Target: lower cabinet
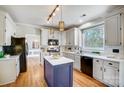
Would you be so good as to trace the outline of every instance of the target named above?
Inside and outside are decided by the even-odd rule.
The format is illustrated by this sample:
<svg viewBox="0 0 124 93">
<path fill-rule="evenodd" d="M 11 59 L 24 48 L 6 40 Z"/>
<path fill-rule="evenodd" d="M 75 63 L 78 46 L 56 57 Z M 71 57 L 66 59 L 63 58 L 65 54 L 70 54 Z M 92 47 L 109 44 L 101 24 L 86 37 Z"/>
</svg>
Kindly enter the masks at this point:
<svg viewBox="0 0 124 93">
<path fill-rule="evenodd" d="M 100 59 L 94 59 L 93 62 L 93 77 L 98 80 L 108 85 L 109 86 L 119 86 L 119 63 L 118 62 L 108 61 Z"/>
<path fill-rule="evenodd" d="M 73 63 L 74 68 L 80 71 L 81 69 L 81 64 L 80 66 L 81 61 L 80 63 L 81 59 L 80 55 L 75 55 L 75 60 L 74 65 Z"/>
<path fill-rule="evenodd" d="M 114 86 L 119 86 L 119 63 L 108 61 L 104 61 L 104 66 L 103 75 L 103 79 L 106 84 Z"/>
<path fill-rule="evenodd" d="M 81 59 L 80 55 L 69 53 L 65 53 L 64 51 L 63 56 L 71 59 L 74 60 L 73 67 L 74 68 L 78 70 L 79 71 L 81 71 Z"/>
<path fill-rule="evenodd" d="M 15 57 L 11 58 L 1 58 L 0 63 L 0 85 L 3 85 L 11 83 L 16 81 L 17 78 L 20 72 L 20 69 L 19 64 L 20 66 L 19 61 L 19 57 L 17 56 L 18 57 L 13 58 Z"/>
<path fill-rule="evenodd" d="M 102 80 L 103 79 L 102 75 L 103 73 L 102 68 L 103 70 L 103 60 L 99 59 L 93 59 L 93 76 L 95 79 Z"/>
</svg>

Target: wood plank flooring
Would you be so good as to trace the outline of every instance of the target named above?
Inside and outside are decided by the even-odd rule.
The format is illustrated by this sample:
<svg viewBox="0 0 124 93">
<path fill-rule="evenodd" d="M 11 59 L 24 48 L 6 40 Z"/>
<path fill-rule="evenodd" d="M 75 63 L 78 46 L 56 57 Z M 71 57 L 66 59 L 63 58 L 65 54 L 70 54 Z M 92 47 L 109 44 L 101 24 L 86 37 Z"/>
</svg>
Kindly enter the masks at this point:
<svg viewBox="0 0 124 93">
<path fill-rule="evenodd" d="M 27 72 L 23 73 L 20 74 L 16 81 L 10 84 L 8 84 L 0 87 L 47 87 L 47 85 L 44 79 L 43 68 L 42 64 L 41 66 L 40 63 L 37 58 L 28 58 L 28 65 Z M 105 87 L 107 86 L 102 83 L 82 73 L 76 70 L 74 70 L 73 73 L 73 86 L 76 87 Z"/>
</svg>

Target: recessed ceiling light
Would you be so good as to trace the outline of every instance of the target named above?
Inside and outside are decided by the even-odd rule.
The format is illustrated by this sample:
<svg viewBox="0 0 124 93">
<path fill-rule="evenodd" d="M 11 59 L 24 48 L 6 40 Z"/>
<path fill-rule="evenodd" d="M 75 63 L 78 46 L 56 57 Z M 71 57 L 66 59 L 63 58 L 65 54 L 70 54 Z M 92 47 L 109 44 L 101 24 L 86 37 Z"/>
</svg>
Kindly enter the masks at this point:
<svg viewBox="0 0 124 93">
<path fill-rule="evenodd" d="M 79 21 L 81 24 L 82 20 L 82 19 L 80 19 Z"/>
</svg>

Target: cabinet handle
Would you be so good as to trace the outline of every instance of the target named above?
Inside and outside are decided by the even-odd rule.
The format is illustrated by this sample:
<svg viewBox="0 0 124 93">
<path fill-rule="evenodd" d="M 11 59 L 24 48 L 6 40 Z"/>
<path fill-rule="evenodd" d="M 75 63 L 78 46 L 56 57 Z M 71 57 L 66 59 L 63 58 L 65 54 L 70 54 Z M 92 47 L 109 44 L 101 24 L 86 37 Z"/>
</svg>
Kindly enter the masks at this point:
<svg viewBox="0 0 124 93">
<path fill-rule="evenodd" d="M 100 67 L 101 72 L 102 71 L 102 67 Z"/>
<path fill-rule="evenodd" d="M 96 62 L 99 62 L 99 60 L 96 60 Z"/>
<path fill-rule="evenodd" d="M 108 63 L 110 65 L 114 65 L 112 63 Z"/>
<path fill-rule="evenodd" d="M 104 67 L 104 72 L 106 72 L 106 69 Z"/>
<path fill-rule="evenodd" d="M 119 73 L 119 68 L 118 71 Z"/>
</svg>

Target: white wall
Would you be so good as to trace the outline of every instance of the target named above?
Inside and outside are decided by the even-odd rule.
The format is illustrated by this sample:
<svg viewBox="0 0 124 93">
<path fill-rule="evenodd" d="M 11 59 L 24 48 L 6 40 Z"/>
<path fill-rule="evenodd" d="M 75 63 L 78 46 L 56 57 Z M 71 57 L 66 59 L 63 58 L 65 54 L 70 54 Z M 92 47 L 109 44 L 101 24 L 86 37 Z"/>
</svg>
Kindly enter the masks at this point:
<svg viewBox="0 0 124 93">
<path fill-rule="evenodd" d="M 25 34 L 30 34 L 39 35 L 40 37 L 40 29 L 29 25 L 17 24 L 16 29 L 16 36 L 21 37 L 25 37 L 27 35 Z"/>
</svg>

